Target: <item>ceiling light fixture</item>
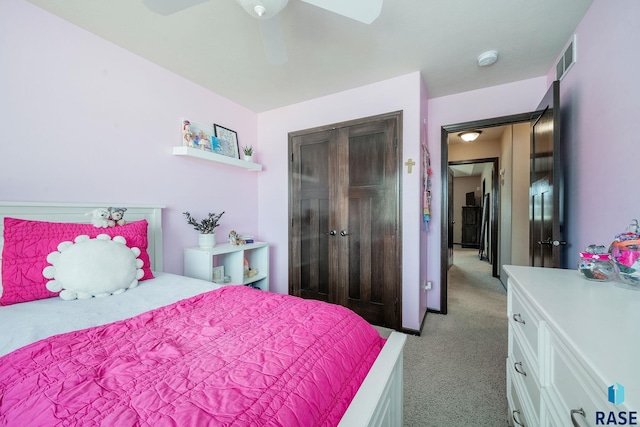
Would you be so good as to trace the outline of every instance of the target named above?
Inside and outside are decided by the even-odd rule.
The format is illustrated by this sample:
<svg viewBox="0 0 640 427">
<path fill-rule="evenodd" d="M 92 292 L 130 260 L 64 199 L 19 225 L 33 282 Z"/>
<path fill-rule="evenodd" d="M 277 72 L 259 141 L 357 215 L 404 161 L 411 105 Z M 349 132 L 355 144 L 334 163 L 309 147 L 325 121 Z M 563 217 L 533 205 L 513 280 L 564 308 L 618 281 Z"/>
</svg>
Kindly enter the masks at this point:
<svg viewBox="0 0 640 427">
<path fill-rule="evenodd" d="M 459 134 L 458 136 L 466 142 L 470 142 L 474 141 L 479 137 L 482 132 L 483 131 L 476 130 L 472 131 L 466 131 Z"/>
<path fill-rule="evenodd" d="M 272 18 L 285 8 L 289 0 L 236 0 L 245 10 L 247 13 L 256 18 L 264 20 Z"/>
<path fill-rule="evenodd" d="M 498 52 L 495 50 L 491 50 L 483 53 L 479 55 L 477 59 L 478 61 L 478 65 L 482 67 L 491 65 L 492 64 L 496 62 L 498 58 Z"/>
</svg>

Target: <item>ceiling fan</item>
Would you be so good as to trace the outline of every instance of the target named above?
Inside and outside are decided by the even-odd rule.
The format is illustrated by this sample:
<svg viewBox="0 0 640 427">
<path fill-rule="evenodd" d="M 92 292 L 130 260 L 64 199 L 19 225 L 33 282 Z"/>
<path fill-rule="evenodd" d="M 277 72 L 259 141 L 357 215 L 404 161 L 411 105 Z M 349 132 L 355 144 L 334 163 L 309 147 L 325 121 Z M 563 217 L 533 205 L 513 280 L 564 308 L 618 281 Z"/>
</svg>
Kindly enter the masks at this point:
<svg viewBox="0 0 640 427">
<path fill-rule="evenodd" d="M 288 58 L 282 29 L 278 15 L 287 5 L 289 0 L 236 0 L 245 10 L 251 16 L 259 20 L 262 37 L 267 61 L 273 65 L 279 65 L 287 62 Z M 366 24 L 371 24 L 379 15 L 381 11 L 383 0 L 301 0 L 301 1 Z M 172 0 L 142 0 L 143 4 L 152 11 L 165 16 L 202 3 L 209 0 L 183 0 L 179 2 Z"/>
</svg>

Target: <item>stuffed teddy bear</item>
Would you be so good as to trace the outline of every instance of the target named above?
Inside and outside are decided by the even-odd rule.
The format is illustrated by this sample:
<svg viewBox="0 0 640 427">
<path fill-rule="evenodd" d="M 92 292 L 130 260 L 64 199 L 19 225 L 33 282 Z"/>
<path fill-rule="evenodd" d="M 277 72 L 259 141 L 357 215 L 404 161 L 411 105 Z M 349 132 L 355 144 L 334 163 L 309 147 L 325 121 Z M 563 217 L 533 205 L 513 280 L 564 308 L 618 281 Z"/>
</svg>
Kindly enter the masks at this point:
<svg viewBox="0 0 640 427">
<path fill-rule="evenodd" d="M 94 227 L 99 228 L 109 228 L 109 220 L 110 214 L 108 209 L 101 208 L 97 208 L 92 211 L 85 214 L 86 215 L 91 215 L 92 217 L 91 222 Z"/>
<path fill-rule="evenodd" d="M 109 227 L 113 227 L 117 225 L 124 226 L 127 222 L 123 218 L 125 212 L 128 208 L 116 208 L 108 207 L 109 214 L 109 218 L 108 223 Z"/>
</svg>

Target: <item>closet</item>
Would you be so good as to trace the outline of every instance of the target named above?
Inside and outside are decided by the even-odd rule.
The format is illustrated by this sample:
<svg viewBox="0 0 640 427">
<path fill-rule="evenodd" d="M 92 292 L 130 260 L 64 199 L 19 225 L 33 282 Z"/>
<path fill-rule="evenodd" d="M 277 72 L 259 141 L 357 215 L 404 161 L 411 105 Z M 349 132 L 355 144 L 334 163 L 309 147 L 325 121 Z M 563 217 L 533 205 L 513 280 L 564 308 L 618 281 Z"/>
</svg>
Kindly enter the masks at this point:
<svg viewBox="0 0 640 427">
<path fill-rule="evenodd" d="M 296 132 L 289 133 L 289 294 L 334 303 L 350 308 L 373 324 L 397 329 L 401 327 L 402 300 L 400 203 L 401 134 L 402 112 L 378 116 Z"/>
</svg>

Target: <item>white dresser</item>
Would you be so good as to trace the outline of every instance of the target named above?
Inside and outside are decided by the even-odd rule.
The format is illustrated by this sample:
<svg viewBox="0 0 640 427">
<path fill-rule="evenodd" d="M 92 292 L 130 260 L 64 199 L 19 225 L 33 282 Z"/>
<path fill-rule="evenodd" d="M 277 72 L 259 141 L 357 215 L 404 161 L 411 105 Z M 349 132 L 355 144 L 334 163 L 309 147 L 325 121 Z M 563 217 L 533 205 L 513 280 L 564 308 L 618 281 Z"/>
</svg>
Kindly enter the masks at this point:
<svg viewBox="0 0 640 427">
<path fill-rule="evenodd" d="M 554 426 L 640 425 L 640 390 L 640 292 L 616 287 L 613 282 L 595 282 L 586 280 L 575 270 L 549 269 L 515 266 L 504 266 L 508 276 L 508 322 L 507 393 L 510 423 L 515 426 Z M 624 396 L 624 401 L 617 406 L 608 401 L 609 386 L 613 386 L 619 400 Z M 624 386 L 624 393 L 618 385 Z"/>
</svg>

